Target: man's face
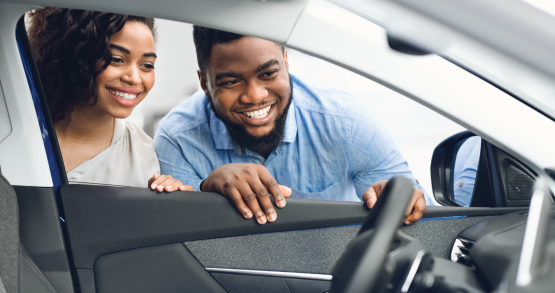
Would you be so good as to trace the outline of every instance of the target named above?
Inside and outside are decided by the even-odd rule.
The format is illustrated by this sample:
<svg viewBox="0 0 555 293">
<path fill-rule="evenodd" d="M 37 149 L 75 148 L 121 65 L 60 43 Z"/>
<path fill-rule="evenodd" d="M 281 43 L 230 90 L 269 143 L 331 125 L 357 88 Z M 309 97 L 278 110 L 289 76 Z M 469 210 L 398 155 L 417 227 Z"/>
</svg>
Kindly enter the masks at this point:
<svg viewBox="0 0 555 293">
<path fill-rule="evenodd" d="M 273 42 L 251 37 L 244 37 L 227 43 L 213 45 L 209 63 L 206 69 L 206 77 L 199 70 L 199 77 L 201 85 L 207 96 L 212 99 L 213 106 L 219 117 L 227 122 L 241 126 L 252 136 L 261 137 L 269 134 L 276 124 L 276 118 L 282 115 L 285 111 L 292 91 L 288 71 L 287 53 L 283 54 L 279 45 Z"/>
</svg>

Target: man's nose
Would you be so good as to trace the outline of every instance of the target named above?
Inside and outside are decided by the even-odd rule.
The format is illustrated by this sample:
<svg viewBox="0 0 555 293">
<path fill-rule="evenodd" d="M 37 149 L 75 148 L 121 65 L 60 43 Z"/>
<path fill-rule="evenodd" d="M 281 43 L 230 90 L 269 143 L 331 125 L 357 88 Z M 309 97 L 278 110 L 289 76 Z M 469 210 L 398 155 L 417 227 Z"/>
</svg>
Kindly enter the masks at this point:
<svg viewBox="0 0 555 293">
<path fill-rule="evenodd" d="M 140 84 L 141 80 L 139 72 L 139 68 L 136 68 L 136 66 L 128 66 L 125 71 L 121 78 L 123 82 L 130 84 L 128 85 L 133 85 Z"/>
<path fill-rule="evenodd" d="M 261 102 L 268 97 L 268 92 L 264 85 L 259 83 L 253 82 L 248 84 L 245 92 L 241 97 L 241 102 L 245 104 L 257 104 Z"/>
</svg>

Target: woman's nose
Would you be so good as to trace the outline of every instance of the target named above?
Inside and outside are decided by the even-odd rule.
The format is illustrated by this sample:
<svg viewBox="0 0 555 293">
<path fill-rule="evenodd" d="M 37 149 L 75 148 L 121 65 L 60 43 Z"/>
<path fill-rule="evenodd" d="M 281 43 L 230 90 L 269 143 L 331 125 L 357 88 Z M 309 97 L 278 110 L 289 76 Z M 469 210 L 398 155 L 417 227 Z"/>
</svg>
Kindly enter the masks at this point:
<svg viewBox="0 0 555 293">
<path fill-rule="evenodd" d="M 134 66 L 129 66 L 122 76 L 121 80 L 131 85 L 141 84 L 141 79 L 139 73 L 139 69 Z"/>
</svg>

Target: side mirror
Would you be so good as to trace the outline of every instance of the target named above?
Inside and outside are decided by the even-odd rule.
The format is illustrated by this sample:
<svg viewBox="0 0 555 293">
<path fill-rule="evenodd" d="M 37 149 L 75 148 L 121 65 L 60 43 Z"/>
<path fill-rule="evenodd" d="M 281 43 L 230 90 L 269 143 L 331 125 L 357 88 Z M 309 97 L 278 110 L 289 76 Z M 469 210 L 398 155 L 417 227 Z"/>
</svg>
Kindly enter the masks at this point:
<svg viewBox="0 0 555 293">
<path fill-rule="evenodd" d="M 475 171 L 473 178 L 469 173 L 464 183 L 459 187 L 459 191 L 466 193 L 464 197 L 459 195 L 459 203 L 455 197 L 455 190 L 454 185 L 457 180 L 455 180 L 455 164 L 457 161 L 457 154 L 462 145 L 469 139 L 476 137 L 473 133 L 466 131 L 454 135 L 445 140 L 437 146 L 433 153 L 431 167 L 431 177 L 433 194 L 438 202 L 444 205 L 453 206 L 462 205 L 471 199 L 475 182 Z M 461 169 L 462 157 L 459 157 L 458 169 Z M 467 198 L 470 192 L 470 199 Z M 461 174 L 458 171 L 457 175 Z"/>
<path fill-rule="evenodd" d="M 454 135 L 445 140 L 436 147 L 433 154 L 431 166 L 431 179 L 434 196 L 439 203 L 450 206 L 491 207 L 524 206 L 529 205 L 533 190 L 533 186 L 537 174 L 515 158 L 470 132 L 466 131 Z"/>
</svg>

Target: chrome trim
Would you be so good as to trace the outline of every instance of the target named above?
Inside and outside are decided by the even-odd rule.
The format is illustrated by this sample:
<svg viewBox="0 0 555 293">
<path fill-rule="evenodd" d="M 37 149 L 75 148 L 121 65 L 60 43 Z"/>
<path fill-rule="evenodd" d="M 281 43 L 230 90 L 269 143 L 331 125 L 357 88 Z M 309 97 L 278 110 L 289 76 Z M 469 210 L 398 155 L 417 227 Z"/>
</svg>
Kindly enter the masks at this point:
<svg viewBox="0 0 555 293">
<path fill-rule="evenodd" d="M 459 246 L 464 246 L 462 242 L 461 242 L 459 238 L 456 239 L 451 252 L 451 260 L 454 262 L 458 262 L 458 258 L 456 254 L 458 253 L 462 253 L 462 252 L 459 248 Z"/>
<path fill-rule="evenodd" d="M 412 282 L 416 274 L 421 262 L 424 255 L 425 255 L 425 251 L 422 250 L 417 253 L 406 279 L 401 289 L 401 292 L 406 293 L 409 289 Z"/>
<path fill-rule="evenodd" d="M 207 272 L 214 273 L 241 274 L 246 275 L 253 275 L 264 276 L 277 277 L 292 278 L 303 279 L 320 280 L 331 281 L 332 277 L 331 275 L 304 273 L 289 272 L 271 271 L 254 270 L 234 269 L 212 268 L 205 268 Z"/>
</svg>

